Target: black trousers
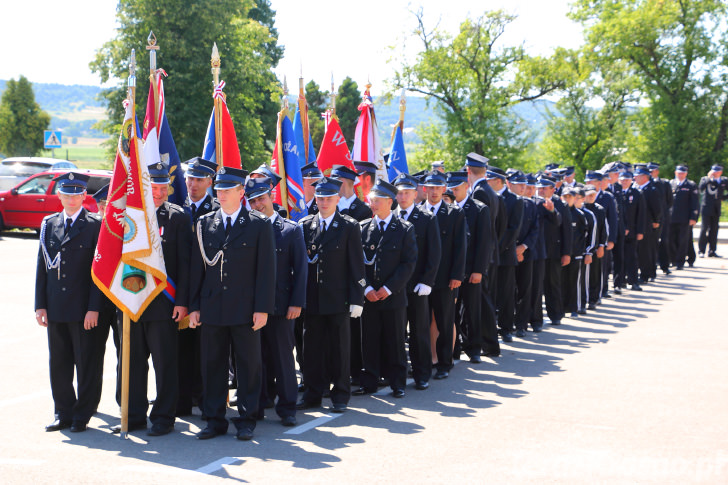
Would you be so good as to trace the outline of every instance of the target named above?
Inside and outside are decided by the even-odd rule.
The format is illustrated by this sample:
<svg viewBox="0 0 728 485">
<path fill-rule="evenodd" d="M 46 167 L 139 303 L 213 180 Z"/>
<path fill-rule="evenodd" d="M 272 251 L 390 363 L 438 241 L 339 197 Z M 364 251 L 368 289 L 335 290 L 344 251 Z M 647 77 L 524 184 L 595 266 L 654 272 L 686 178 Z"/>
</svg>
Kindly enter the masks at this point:
<svg viewBox="0 0 728 485">
<path fill-rule="evenodd" d="M 672 246 L 672 252 L 674 257 L 673 261 L 676 267 L 681 268 L 684 266 L 688 251 L 688 246 L 692 238 L 692 227 L 687 223 L 671 223 L 671 237 L 670 242 Z"/>
<path fill-rule="evenodd" d="M 59 420 L 87 423 L 97 408 L 102 386 L 102 372 L 97 368 L 101 333 L 98 327 L 88 330 L 83 329 L 83 322 L 58 322 L 50 321 L 47 327 L 51 389 L 54 402 L 54 413 Z M 74 369 L 76 373 L 77 394 L 73 384 Z"/>
<path fill-rule="evenodd" d="M 583 264 L 583 259 L 578 259 L 572 258 L 572 259 L 569 265 L 563 267 L 562 280 L 562 293 L 564 300 L 564 312 L 576 313 L 579 309 L 580 288 L 581 282 L 579 278 L 581 267 Z"/>
<path fill-rule="evenodd" d="M 261 336 L 263 371 L 263 378 L 259 403 L 259 412 L 263 411 L 265 402 L 278 396 L 275 407 L 276 413 L 282 418 L 288 416 L 295 416 L 298 391 L 294 357 L 293 353 L 294 347 L 294 320 L 285 319 L 285 315 L 269 316 L 266 326 L 261 329 Z M 265 383 L 271 379 L 275 381 L 274 395 Z"/>
<path fill-rule="evenodd" d="M 99 374 L 98 378 L 103 382 L 103 375 L 106 346 L 110 329 L 115 349 L 116 361 L 116 369 L 118 373 L 120 354 L 120 332 L 117 323 L 117 316 L 116 307 L 112 305 L 107 305 L 99 312 L 98 321 L 98 335 L 99 343 L 96 348 L 97 356 L 97 361 L 95 368 Z M 99 387 L 99 394 L 96 402 L 97 407 L 101 397 L 101 387 Z M 116 392 L 116 400 L 119 405 L 121 401 L 119 392 Z"/>
<path fill-rule="evenodd" d="M 407 375 L 407 358 L 405 346 L 407 308 L 381 309 L 375 304 L 365 302 L 361 318 L 363 371 L 361 375 L 361 387 L 370 390 L 376 390 L 380 377 L 388 377 L 391 389 L 396 390 L 405 388 Z"/>
<path fill-rule="evenodd" d="M 625 275 L 624 264 L 625 258 L 624 254 L 625 250 L 625 239 L 624 230 L 620 228 L 615 245 L 612 251 L 613 263 L 612 267 L 613 279 L 613 288 L 623 288 L 625 285 Z"/>
<path fill-rule="evenodd" d="M 179 395 L 177 403 L 177 409 L 178 413 L 189 414 L 195 402 L 202 409 L 202 395 L 203 387 L 202 382 L 201 359 L 201 347 L 200 338 L 201 328 L 186 328 L 178 332 L 178 379 Z"/>
<path fill-rule="evenodd" d="M 409 357 L 415 382 L 428 382 L 432 374 L 432 363 L 430 329 L 430 309 L 428 296 L 420 296 L 415 293 L 407 293 L 408 304 L 406 312 L 409 325 Z"/>
<path fill-rule="evenodd" d="M 324 391 L 329 389 L 333 382 L 333 387 L 330 393 L 332 403 L 348 404 L 351 390 L 350 385 L 350 319 L 349 312 L 335 314 L 319 315 L 307 313 L 304 328 L 304 379 L 307 388 L 303 398 L 306 402 L 317 403 L 321 401 Z"/>
<path fill-rule="evenodd" d="M 661 230 L 658 251 L 658 263 L 660 268 L 665 272 L 669 269 L 670 264 L 674 259 L 673 254 L 672 256 L 673 249 L 671 241 L 671 228 L 672 224 L 668 223 L 663 223 L 661 226 Z"/>
<path fill-rule="evenodd" d="M 625 237 L 623 249 L 624 259 L 623 269 L 624 273 L 624 282 L 633 285 L 638 284 L 638 271 L 639 267 L 638 252 L 638 247 L 641 242 L 636 240 L 636 237 Z"/>
<path fill-rule="evenodd" d="M 149 369 L 148 361 L 151 354 L 154 371 L 157 394 L 149 416 L 151 423 L 166 426 L 174 424 L 178 394 L 178 323 L 171 319 L 164 320 L 131 322 L 130 327 L 129 388 L 129 425 L 146 425 L 147 412 L 149 407 L 147 392 Z M 121 376 L 116 380 L 120 384 Z"/>
<path fill-rule="evenodd" d="M 447 287 L 445 288 L 434 288 L 429 296 L 430 305 L 432 309 L 439 334 L 437 338 L 435 347 L 436 349 L 438 362 L 435 367 L 439 370 L 449 371 L 453 366 L 453 341 L 455 309 L 455 292 Z"/>
<path fill-rule="evenodd" d="M 540 259 L 533 262 L 533 270 L 531 298 L 531 316 L 530 321 L 532 328 L 538 329 L 542 327 L 543 323 L 543 298 L 544 290 L 545 268 L 545 259 Z"/>
<path fill-rule="evenodd" d="M 305 309 L 302 309 L 301 314 L 295 321 L 294 328 L 295 345 L 296 357 L 296 361 L 302 376 L 303 376 L 303 368 L 304 364 L 303 355 L 303 336 L 305 316 Z"/>
<path fill-rule="evenodd" d="M 638 253 L 640 274 L 640 278 L 645 281 L 656 276 L 658 237 L 660 228 L 655 228 L 649 227 L 645 232 L 643 239 L 638 244 Z"/>
<path fill-rule="evenodd" d="M 604 297 L 609 294 L 608 287 L 609 276 L 614 270 L 614 246 L 612 250 L 607 250 L 605 245 L 604 257 L 602 258 L 601 271 L 601 292 L 602 292 L 601 296 Z"/>
<path fill-rule="evenodd" d="M 521 330 L 526 330 L 531 317 L 532 309 L 532 299 L 531 295 L 532 291 L 533 261 L 522 261 L 516 266 L 515 271 L 516 290 L 515 297 L 515 313 L 514 320 L 515 328 Z"/>
<path fill-rule="evenodd" d="M 500 354 L 500 346 L 498 338 L 497 315 L 495 303 L 497 295 L 497 280 L 498 266 L 494 263 L 490 263 L 487 275 L 484 275 L 482 282 L 481 307 L 481 316 L 482 328 L 481 333 L 483 338 L 483 342 L 482 346 L 485 353 L 496 354 Z"/>
<path fill-rule="evenodd" d="M 499 266 L 497 278 L 497 297 L 496 301 L 498 325 L 500 330 L 501 335 L 508 333 L 512 333 L 514 329 L 516 287 L 515 266 Z"/>
<path fill-rule="evenodd" d="M 252 324 L 248 324 L 227 326 L 205 324 L 201 325 L 201 350 L 203 389 L 203 414 L 208 417 L 207 426 L 219 432 L 226 432 L 229 425 L 226 415 L 228 391 L 227 370 L 229 366 L 229 349 L 232 345 L 236 365 L 238 409 L 239 417 L 231 419 L 238 430 L 244 428 L 255 429 L 262 381 L 261 332 L 252 330 Z"/>
<path fill-rule="evenodd" d="M 688 264 L 692 267 L 696 259 L 696 256 L 694 242 L 692 235 L 689 238 L 688 245 L 687 260 Z"/>
<path fill-rule="evenodd" d="M 459 288 L 459 294 L 457 304 L 456 319 L 463 338 L 462 350 L 470 357 L 481 355 L 483 345 L 482 324 L 482 282 L 475 284 L 468 282 L 469 276 L 466 276 L 465 280 Z"/>
<path fill-rule="evenodd" d="M 705 208 L 701 211 L 701 216 L 702 218 L 700 236 L 699 235 L 698 246 L 699 252 L 704 254 L 706 252 L 706 248 L 712 253 L 716 252 L 717 242 L 717 236 L 719 228 L 719 222 L 721 209 L 720 205 L 716 205 L 715 207 Z"/>
<path fill-rule="evenodd" d="M 595 254 L 589 267 L 588 275 L 585 275 L 588 283 L 587 290 L 587 295 L 586 295 L 588 303 L 595 304 L 601 299 L 602 289 L 602 268 L 603 258 L 597 258 Z"/>
<path fill-rule="evenodd" d="M 350 363 L 351 377 L 354 379 L 359 379 L 361 375 L 363 367 L 362 350 L 362 327 L 361 318 L 350 318 L 350 336 L 351 341 L 350 346 Z"/>
<path fill-rule="evenodd" d="M 562 267 L 560 258 L 549 258 L 544 261 L 544 269 L 543 290 L 546 309 L 547 314 L 551 322 L 560 321 L 564 316 L 564 300 L 563 295 L 562 280 L 565 269 Z"/>
<path fill-rule="evenodd" d="M 578 292 L 577 299 L 579 311 L 585 310 L 588 302 L 589 292 L 590 272 L 592 263 L 587 265 L 582 258 L 580 261 L 580 265 L 578 277 Z M 596 256 L 593 256 L 593 260 L 595 260 Z"/>
</svg>

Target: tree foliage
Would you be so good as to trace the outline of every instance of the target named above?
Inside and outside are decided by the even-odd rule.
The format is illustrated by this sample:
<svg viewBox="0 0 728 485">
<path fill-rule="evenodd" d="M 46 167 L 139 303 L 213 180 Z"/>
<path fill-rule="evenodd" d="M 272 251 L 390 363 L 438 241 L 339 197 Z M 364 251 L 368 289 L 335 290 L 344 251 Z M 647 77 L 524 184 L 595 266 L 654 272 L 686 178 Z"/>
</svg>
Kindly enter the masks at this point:
<svg viewBox="0 0 728 485">
<path fill-rule="evenodd" d="M 102 93 L 107 102 L 109 118 L 104 130 L 112 135 L 118 133 L 123 116 L 122 102 L 126 95 L 125 83 L 128 76 L 128 61 L 131 49 L 136 49 L 138 62 L 137 79 L 137 114 L 142 118 L 150 79 L 143 74 L 148 63 L 145 49 L 148 33 L 153 30 L 158 40 L 157 66 L 170 74 L 165 83 L 166 111 L 180 156 L 184 159 L 200 154 L 213 104 L 212 99 L 213 86 L 210 65 L 211 47 L 216 42 L 222 59 L 220 79 L 226 82 L 225 90 L 227 102 L 235 126 L 244 166 L 253 167 L 268 159 L 275 135 L 276 112 L 279 108 L 280 86 L 270 69 L 282 56 L 282 48 L 277 46 L 273 26 L 273 13 L 267 0 L 171 0 L 164 2 L 153 0 L 120 0 L 116 17 L 120 25 L 117 37 L 103 44 L 90 68 L 100 76 L 102 83 L 118 78 L 118 85 Z"/>
<path fill-rule="evenodd" d="M 17 81 L 13 79 L 9 80 L 0 100 L 0 151 L 7 156 L 35 156 L 44 148 L 44 132 L 48 127 L 51 119 L 50 115 L 41 109 L 34 96 L 31 83 L 23 75 Z"/>
</svg>

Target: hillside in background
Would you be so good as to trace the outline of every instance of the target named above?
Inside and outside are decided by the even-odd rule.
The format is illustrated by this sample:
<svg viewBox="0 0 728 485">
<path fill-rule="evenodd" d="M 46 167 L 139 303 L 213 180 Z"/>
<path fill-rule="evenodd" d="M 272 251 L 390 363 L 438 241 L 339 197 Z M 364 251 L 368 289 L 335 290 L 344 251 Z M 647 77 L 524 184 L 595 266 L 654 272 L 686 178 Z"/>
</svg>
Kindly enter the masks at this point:
<svg viewBox="0 0 728 485">
<path fill-rule="evenodd" d="M 51 129 L 63 130 L 63 137 L 70 142 L 75 138 L 108 138 L 105 134 L 93 128 L 94 124 L 106 118 L 104 104 L 97 99 L 102 88 L 91 86 L 33 83 L 35 97 L 41 108 L 51 114 Z M 424 97 L 408 96 L 407 101 L 404 127 L 416 129 L 420 124 L 440 123 L 440 119 L 436 111 L 434 102 L 428 103 Z M 541 100 L 533 102 L 518 104 L 513 110 L 528 126 L 538 140 L 546 125 L 546 114 L 548 109 L 553 109 L 555 104 L 550 101 Z M 399 120 L 399 98 L 395 97 L 388 103 L 384 104 L 384 98 L 379 97 L 374 99 L 376 113 L 383 147 L 388 149 L 392 127 Z M 414 130 L 405 130 L 405 141 L 409 144 L 417 144 L 419 140 Z M 4 91 L 6 82 L 0 79 L 0 95 Z M 291 96 L 291 106 L 295 104 L 296 96 Z"/>
</svg>

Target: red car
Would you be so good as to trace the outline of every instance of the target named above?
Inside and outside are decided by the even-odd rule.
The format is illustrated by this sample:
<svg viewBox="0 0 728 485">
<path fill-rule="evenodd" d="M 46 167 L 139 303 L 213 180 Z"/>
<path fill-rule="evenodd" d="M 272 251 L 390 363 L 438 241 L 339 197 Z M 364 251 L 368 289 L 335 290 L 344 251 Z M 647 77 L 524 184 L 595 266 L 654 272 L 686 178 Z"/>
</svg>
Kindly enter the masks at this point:
<svg viewBox="0 0 728 485">
<path fill-rule="evenodd" d="M 11 228 L 28 228 L 39 230 L 42 221 L 45 216 L 62 210 L 62 205 L 57 194 L 57 185 L 54 178 L 69 171 L 68 169 L 53 169 L 35 174 L 8 191 L 0 192 L 0 230 Z M 110 182 L 112 172 L 104 170 L 89 170 L 77 169 L 73 172 L 82 173 L 91 176 L 88 182 L 87 193 L 83 205 L 87 209 L 92 212 L 96 212 L 97 206 L 92 196 L 95 192 Z"/>
</svg>

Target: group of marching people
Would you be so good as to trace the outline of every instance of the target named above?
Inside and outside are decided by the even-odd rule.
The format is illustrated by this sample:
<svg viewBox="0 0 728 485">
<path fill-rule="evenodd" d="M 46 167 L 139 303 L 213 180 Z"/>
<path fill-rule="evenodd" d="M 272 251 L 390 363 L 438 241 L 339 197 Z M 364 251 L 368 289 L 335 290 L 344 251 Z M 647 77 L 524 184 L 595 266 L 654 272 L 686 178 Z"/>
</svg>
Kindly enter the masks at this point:
<svg viewBox="0 0 728 485">
<path fill-rule="evenodd" d="M 544 308 L 552 326 L 596 308 L 612 292 L 635 291 L 656 278 L 658 266 L 666 273 L 691 264 L 692 228 L 699 215 L 698 185 L 687 179 L 687 167 L 679 164 L 671 181 L 660 179 L 657 164 L 634 165 L 616 162 L 586 173 L 584 184 L 576 182 L 574 168 L 551 164 L 535 175 L 494 167 L 485 156 L 470 153 L 461 171 L 444 172 L 440 164 L 417 174 L 402 173 L 390 182 L 377 178 L 375 164 L 335 165 L 327 176 L 313 162 L 301 168 L 307 215 L 296 223 L 274 202 L 273 191 L 282 178 L 265 163 L 251 173 L 198 158 L 189 160 L 185 178 L 189 196 L 183 208 L 168 202 L 169 168 L 161 162 L 149 168 L 166 269 L 176 283 L 174 299 L 160 293 L 130 329 L 129 431 L 147 429 L 151 437 L 172 433 L 176 417 L 189 416 L 197 405 L 207 426 L 196 435 L 202 440 L 228 433 L 227 406 L 237 405 L 238 416 L 232 418 L 238 440 L 250 440 L 266 408 L 273 408 L 284 426 L 296 426 L 296 411 L 321 408 L 324 397 L 331 400 L 331 412 L 345 412 L 351 396 L 371 394 L 388 385 L 394 398 L 404 398 L 409 375 L 415 390 L 428 390 L 431 379 L 447 379 L 455 361 L 465 354 L 472 364 L 500 355 L 500 344 L 544 329 Z M 36 284 L 36 319 L 48 329 L 51 377 L 56 419 L 45 429 L 83 431 L 99 405 L 105 343 L 112 328 L 118 352 L 120 313 L 89 279 L 106 193 L 99 191 L 100 215 L 88 213 L 81 204 L 86 188 L 84 175 L 71 172 L 58 180 L 64 211 L 46 218 L 41 235 Z M 147 390 L 149 356 L 154 366 L 157 393 L 150 412 Z M 79 379 L 77 394 L 72 387 L 74 367 Z M 358 196 L 357 187 L 367 187 L 366 198 Z"/>
</svg>

